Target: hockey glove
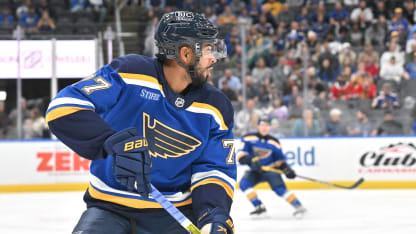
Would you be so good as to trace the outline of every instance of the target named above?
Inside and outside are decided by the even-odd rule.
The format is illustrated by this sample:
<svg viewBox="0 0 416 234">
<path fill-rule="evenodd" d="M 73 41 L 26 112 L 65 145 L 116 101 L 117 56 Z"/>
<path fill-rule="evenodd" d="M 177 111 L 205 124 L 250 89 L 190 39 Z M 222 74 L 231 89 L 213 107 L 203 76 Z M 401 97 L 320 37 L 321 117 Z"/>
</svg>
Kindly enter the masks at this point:
<svg viewBox="0 0 416 234">
<path fill-rule="evenodd" d="M 200 229 L 202 233 L 203 234 L 234 234 L 234 225 L 232 220 L 230 216 L 223 209 L 219 208 L 213 208 L 215 209 L 210 209 L 203 211 L 199 218 L 198 217 L 197 225 Z"/>
<path fill-rule="evenodd" d="M 257 157 L 253 157 L 250 162 L 250 166 L 252 170 L 256 172 L 260 172 L 262 171 L 261 166 L 262 168 L 262 165 L 259 158 Z"/>
<path fill-rule="evenodd" d="M 114 160 L 113 163 L 113 170 L 115 177 L 118 182 L 126 187 L 129 192 L 136 192 L 146 199 L 151 191 L 150 180 L 150 173 L 152 165 L 152 159 L 148 152 L 148 144 L 145 138 L 138 135 L 138 132 L 136 128 L 129 128 L 120 131 L 109 137 L 108 137 L 104 143 L 104 148 L 108 154 L 112 155 Z"/>
<path fill-rule="evenodd" d="M 280 167 L 283 172 L 288 179 L 294 179 L 296 176 L 296 174 L 294 170 L 285 163 L 287 162 L 284 162 Z"/>
</svg>

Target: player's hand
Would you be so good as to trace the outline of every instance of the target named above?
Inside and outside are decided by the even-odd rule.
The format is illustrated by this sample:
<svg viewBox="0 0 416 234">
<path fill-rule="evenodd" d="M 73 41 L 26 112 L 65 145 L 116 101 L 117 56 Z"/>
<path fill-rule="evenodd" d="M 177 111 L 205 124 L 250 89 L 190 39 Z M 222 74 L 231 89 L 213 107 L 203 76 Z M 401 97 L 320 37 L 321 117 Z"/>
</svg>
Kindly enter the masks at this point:
<svg viewBox="0 0 416 234">
<path fill-rule="evenodd" d="M 234 234 L 234 225 L 232 220 L 226 212 L 222 209 L 218 208 L 214 208 L 203 212 L 198 220 L 197 225 L 200 229 L 202 234 Z"/>
<path fill-rule="evenodd" d="M 257 157 L 253 157 L 251 160 L 250 165 L 252 170 L 256 172 L 261 172 L 262 170 L 262 165 L 259 158 Z"/>
<path fill-rule="evenodd" d="M 104 143 L 104 147 L 107 153 L 113 156 L 113 170 L 115 178 L 118 182 L 126 187 L 129 192 L 136 192 L 146 199 L 151 191 L 150 180 L 150 173 L 152 165 L 152 159 L 148 152 L 148 144 L 145 138 L 138 135 L 138 132 L 136 128 L 128 128 L 118 132 L 106 139 Z"/>
<path fill-rule="evenodd" d="M 294 170 L 290 167 L 287 167 L 283 169 L 283 171 L 285 175 L 288 179 L 294 179 L 296 176 L 296 174 Z"/>
</svg>

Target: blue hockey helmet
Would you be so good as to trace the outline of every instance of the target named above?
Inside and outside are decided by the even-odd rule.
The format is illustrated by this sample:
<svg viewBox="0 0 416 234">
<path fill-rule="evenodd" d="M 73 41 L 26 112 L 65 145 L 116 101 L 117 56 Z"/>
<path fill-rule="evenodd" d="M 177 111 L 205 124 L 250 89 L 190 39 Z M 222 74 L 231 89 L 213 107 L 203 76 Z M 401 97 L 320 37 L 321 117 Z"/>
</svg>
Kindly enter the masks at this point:
<svg viewBox="0 0 416 234">
<path fill-rule="evenodd" d="M 156 45 L 159 49 L 158 56 L 168 59 L 175 59 L 182 67 L 183 65 L 179 60 L 179 51 L 183 46 L 187 46 L 191 48 L 196 56 L 198 62 L 200 58 L 204 56 L 203 45 L 209 45 L 210 51 L 210 55 L 218 59 L 225 58 L 227 54 L 226 46 L 223 40 L 217 38 L 218 33 L 218 29 L 202 14 L 185 11 L 174 11 L 163 15 L 156 28 L 154 38 L 156 41 Z"/>
</svg>

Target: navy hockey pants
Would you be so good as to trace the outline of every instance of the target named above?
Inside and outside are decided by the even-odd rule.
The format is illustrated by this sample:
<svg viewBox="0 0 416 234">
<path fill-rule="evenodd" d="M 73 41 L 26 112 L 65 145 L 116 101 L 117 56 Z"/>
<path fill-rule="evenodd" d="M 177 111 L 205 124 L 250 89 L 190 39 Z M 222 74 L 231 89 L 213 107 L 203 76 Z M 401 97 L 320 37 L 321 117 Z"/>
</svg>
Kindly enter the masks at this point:
<svg viewBox="0 0 416 234">
<path fill-rule="evenodd" d="M 274 190 L 279 187 L 283 189 L 283 188 L 286 189 L 286 187 L 281 175 L 274 172 L 270 172 L 264 171 L 260 173 L 256 172 L 250 170 L 250 171 L 246 172 L 240 182 L 240 187 L 244 190 L 247 188 L 243 188 L 245 184 L 254 186 L 257 184 L 261 182 L 265 182 L 269 183 L 270 187 Z"/>
<path fill-rule="evenodd" d="M 136 224 L 135 228 L 132 227 L 132 223 L 129 219 L 109 211 L 95 207 L 89 207 L 82 215 L 72 234 L 132 234 L 133 229 L 138 234 L 185 234 L 189 233 L 176 221 L 169 214 L 157 217 L 149 215 L 143 214 L 143 218 L 139 220 L 135 220 Z M 184 208 L 186 209 L 181 209 L 182 213 L 186 216 L 195 224 L 195 220 L 193 215 L 193 211 L 191 207 Z"/>
</svg>

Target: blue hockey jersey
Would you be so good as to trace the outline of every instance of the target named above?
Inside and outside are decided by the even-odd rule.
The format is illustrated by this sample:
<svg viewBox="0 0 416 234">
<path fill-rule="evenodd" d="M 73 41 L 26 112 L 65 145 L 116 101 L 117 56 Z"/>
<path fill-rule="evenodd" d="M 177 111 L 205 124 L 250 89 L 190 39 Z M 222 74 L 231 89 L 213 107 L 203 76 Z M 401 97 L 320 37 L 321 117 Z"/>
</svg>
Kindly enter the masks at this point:
<svg viewBox="0 0 416 234">
<path fill-rule="evenodd" d="M 260 161 L 263 166 L 274 167 L 279 167 L 285 162 L 286 158 L 282 151 L 282 148 L 279 140 L 269 135 L 262 136 L 258 133 L 252 133 L 245 135 L 241 138 L 242 142 L 241 146 L 237 153 L 237 160 L 242 164 L 250 164 L 251 159 L 254 157 L 258 157 Z"/>
<path fill-rule="evenodd" d="M 236 170 L 232 129 L 233 125 L 233 110 L 229 101 L 220 91 L 208 84 L 198 89 L 191 90 L 184 95 L 174 93 L 169 86 L 163 74 L 162 64 L 158 60 L 138 55 L 128 55 L 116 59 L 90 76 L 61 90 L 51 102 L 46 113 L 46 120 L 52 132 L 67 145 L 81 156 L 92 159 L 90 184 L 84 198 L 88 205 L 99 205 L 126 215 L 146 209 L 162 208 L 153 198 L 145 200 L 137 194 L 129 192 L 115 180 L 112 169 L 113 161 L 111 155 L 107 156 L 103 148 L 103 143 L 107 137 L 122 129 L 136 127 L 149 142 L 149 152 L 153 157 L 153 165 L 151 173 L 151 183 L 157 188 L 177 207 L 192 204 L 197 216 L 199 211 L 207 207 L 222 207 L 229 212 L 233 196 L 236 177 Z"/>
</svg>

